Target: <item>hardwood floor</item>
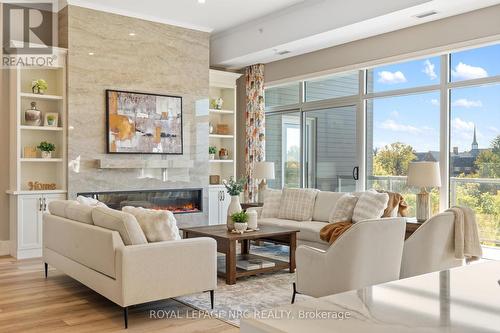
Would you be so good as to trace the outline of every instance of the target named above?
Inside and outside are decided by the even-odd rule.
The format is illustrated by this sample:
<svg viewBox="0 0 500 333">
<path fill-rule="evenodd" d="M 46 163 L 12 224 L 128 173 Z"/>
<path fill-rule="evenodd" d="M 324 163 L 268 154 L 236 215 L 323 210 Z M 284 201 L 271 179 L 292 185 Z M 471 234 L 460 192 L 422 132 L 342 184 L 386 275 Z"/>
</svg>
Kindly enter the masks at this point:
<svg viewBox="0 0 500 333">
<path fill-rule="evenodd" d="M 169 300 L 131 307 L 129 311 L 129 330 L 124 330 L 122 312 L 121 308 L 95 292 L 69 277 L 49 267 L 49 279 L 44 279 L 43 264 L 40 259 L 31 259 L 18 261 L 11 257 L 0 257 L 0 332 L 34 332 L 39 333 L 48 332 L 52 333 L 65 332 L 170 332 L 209 332 L 234 333 L 239 332 L 238 328 L 214 318 L 196 317 L 197 312 L 193 312 L 192 308 L 174 300 Z M 178 318 L 158 319 L 150 319 L 150 310 L 164 310 L 163 314 L 179 314 Z M 190 315 L 186 318 L 187 310 Z"/>
</svg>

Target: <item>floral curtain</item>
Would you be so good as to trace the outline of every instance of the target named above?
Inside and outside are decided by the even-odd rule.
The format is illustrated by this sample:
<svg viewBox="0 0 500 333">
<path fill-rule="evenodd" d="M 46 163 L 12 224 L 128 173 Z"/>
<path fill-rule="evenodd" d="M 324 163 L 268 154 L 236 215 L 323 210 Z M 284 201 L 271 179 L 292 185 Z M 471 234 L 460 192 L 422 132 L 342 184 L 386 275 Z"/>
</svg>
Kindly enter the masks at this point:
<svg viewBox="0 0 500 333">
<path fill-rule="evenodd" d="M 255 167 L 255 162 L 265 161 L 265 124 L 264 101 L 264 64 L 258 64 L 247 67 L 245 72 L 246 90 L 246 131 L 245 154 L 245 164 L 246 178 L 247 182 L 245 188 L 245 202 L 254 202 L 256 198 L 258 190 L 258 182 L 253 178 L 253 174 Z"/>
</svg>

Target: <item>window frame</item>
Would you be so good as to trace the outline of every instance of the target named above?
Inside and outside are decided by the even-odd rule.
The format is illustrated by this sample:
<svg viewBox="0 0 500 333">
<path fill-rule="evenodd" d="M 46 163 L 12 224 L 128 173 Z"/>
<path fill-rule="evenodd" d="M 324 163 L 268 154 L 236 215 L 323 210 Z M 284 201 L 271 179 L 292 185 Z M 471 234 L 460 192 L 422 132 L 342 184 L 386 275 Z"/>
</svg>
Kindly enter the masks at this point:
<svg viewBox="0 0 500 333">
<path fill-rule="evenodd" d="M 366 189 L 367 184 L 366 169 L 367 155 L 366 157 L 367 137 L 366 133 L 367 117 L 366 107 L 367 102 L 376 98 L 393 97 L 432 92 L 439 92 L 439 116 L 440 122 L 439 127 L 440 167 L 442 183 L 440 190 L 440 211 L 444 210 L 450 207 L 450 180 L 451 118 L 451 89 L 496 84 L 500 84 L 500 74 L 483 78 L 457 81 L 453 82 L 451 76 L 451 55 L 456 52 L 499 44 L 500 40 L 495 40 L 487 43 L 474 43 L 461 49 L 449 50 L 437 53 L 422 54 L 414 57 L 400 57 L 396 62 L 389 59 L 378 61 L 376 65 L 358 69 L 359 77 L 359 90 L 357 95 L 307 102 L 305 100 L 305 85 L 307 80 L 319 79 L 328 75 L 318 76 L 300 80 L 291 80 L 275 85 L 270 85 L 270 87 L 299 82 L 299 103 L 282 106 L 266 108 L 266 113 L 301 112 L 301 145 L 300 154 L 301 176 L 300 185 L 304 188 L 306 176 L 304 164 L 305 158 L 304 154 L 305 134 L 305 112 L 329 108 L 343 107 L 353 105 L 357 105 L 357 143 L 359 171 L 359 178 L 357 182 L 357 190 L 361 191 Z M 429 57 L 440 57 L 440 79 L 438 83 L 429 85 L 378 92 L 368 92 L 367 81 L 368 70 L 372 68 L 428 58 Z M 356 71 L 352 69 L 344 71 L 332 72 L 328 76 Z"/>
</svg>

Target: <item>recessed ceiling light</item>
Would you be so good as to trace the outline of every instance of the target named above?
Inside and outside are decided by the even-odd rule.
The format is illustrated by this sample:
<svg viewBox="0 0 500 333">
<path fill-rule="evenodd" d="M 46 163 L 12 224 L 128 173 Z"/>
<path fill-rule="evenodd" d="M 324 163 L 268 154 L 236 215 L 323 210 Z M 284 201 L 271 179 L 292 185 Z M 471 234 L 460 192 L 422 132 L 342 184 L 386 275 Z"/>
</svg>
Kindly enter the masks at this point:
<svg viewBox="0 0 500 333">
<path fill-rule="evenodd" d="M 94 54 L 94 52 L 89 52 L 88 55 L 93 56 Z"/>
<path fill-rule="evenodd" d="M 131 33 L 130 31 L 129 36 L 136 36 L 136 33 L 132 32 Z"/>
<path fill-rule="evenodd" d="M 414 17 L 416 17 L 420 19 L 430 16 L 438 14 L 437 13 L 437 11 L 433 10 L 431 11 L 430 11 L 418 14 Z"/>
<path fill-rule="evenodd" d="M 206 0 L 198 0 L 198 3 L 201 4 L 205 4 L 206 2 Z"/>
</svg>

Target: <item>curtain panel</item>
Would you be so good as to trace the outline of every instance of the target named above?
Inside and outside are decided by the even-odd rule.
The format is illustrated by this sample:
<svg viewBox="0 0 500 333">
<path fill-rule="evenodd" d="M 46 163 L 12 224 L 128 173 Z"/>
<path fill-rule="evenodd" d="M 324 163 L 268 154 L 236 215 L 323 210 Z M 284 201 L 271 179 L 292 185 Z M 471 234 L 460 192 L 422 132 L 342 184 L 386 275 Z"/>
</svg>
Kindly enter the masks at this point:
<svg viewBox="0 0 500 333">
<path fill-rule="evenodd" d="M 258 183 L 253 177 L 256 162 L 264 161 L 265 157 L 265 133 L 264 90 L 264 64 L 258 64 L 247 67 L 245 71 L 246 95 L 246 131 L 245 154 L 245 175 L 247 182 L 245 188 L 245 202 L 254 202 L 256 198 L 258 190 Z"/>
</svg>

